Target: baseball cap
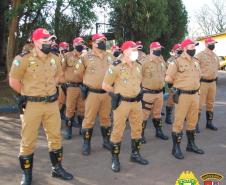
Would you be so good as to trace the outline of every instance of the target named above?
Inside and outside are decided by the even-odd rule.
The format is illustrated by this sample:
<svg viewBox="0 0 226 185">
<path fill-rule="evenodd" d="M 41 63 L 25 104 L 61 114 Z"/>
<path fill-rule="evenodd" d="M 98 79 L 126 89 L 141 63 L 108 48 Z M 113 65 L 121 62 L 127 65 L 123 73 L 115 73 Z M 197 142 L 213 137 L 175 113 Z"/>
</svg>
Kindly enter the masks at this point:
<svg viewBox="0 0 226 185">
<path fill-rule="evenodd" d="M 178 43 L 173 46 L 172 51 L 176 51 L 177 49 L 182 48 L 181 44 L 179 43 Z"/>
<path fill-rule="evenodd" d="M 73 39 L 73 43 L 77 43 L 84 42 L 83 38 L 79 37 L 77 37 Z"/>
<path fill-rule="evenodd" d="M 59 47 L 68 47 L 70 45 L 66 42 L 60 42 L 59 45 Z"/>
<path fill-rule="evenodd" d="M 121 49 L 123 51 L 124 51 L 130 48 L 137 48 L 138 47 L 136 43 L 132 41 L 126 41 L 122 44 Z"/>
<path fill-rule="evenodd" d="M 207 37 L 205 40 L 205 44 L 213 43 L 217 43 L 217 41 L 216 41 L 211 37 Z"/>
<path fill-rule="evenodd" d="M 56 40 L 56 36 L 55 35 L 51 35 L 46 29 L 42 28 L 37 28 L 32 34 L 32 40 L 35 41 L 41 39 L 49 40 L 53 38 L 55 38 Z"/>
<path fill-rule="evenodd" d="M 103 39 L 107 40 L 107 39 L 104 34 L 96 33 L 98 34 L 94 34 L 92 37 L 92 41 L 98 40 L 99 39 Z"/>
<path fill-rule="evenodd" d="M 187 38 L 189 39 L 185 39 L 185 40 L 181 42 L 181 47 L 184 48 L 189 45 L 191 44 L 195 44 L 195 46 L 199 45 L 199 43 L 195 41 L 192 41 L 194 40 Z"/>
<path fill-rule="evenodd" d="M 150 49 L 159 48 L 165 48 L 158 42 L 152 42 L 149 47 Z"/>
</svg>

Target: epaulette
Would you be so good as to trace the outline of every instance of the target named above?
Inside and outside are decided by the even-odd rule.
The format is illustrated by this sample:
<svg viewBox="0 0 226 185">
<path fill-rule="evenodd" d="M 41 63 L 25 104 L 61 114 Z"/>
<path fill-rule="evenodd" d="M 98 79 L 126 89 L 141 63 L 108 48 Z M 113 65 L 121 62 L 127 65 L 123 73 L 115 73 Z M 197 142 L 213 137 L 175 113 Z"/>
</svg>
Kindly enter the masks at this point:
<svg viewBox="0 0 226 185">
<path fill-rule="evenodd" d="M 119 60 L 117 60 L 113 62 L 112 65 L 116 66 L 122 62 Z"/>
<path fill-rule="evenodd" d="M 21 52 L 23 53 L 19 54 L 19 56 L 23 57 L 31 52 L 29 51 L 25 51 L 27 52 Z"/>
<path fill-rule="evenodd" d="M 137 63 L 141 65 L 143 64 L 137 60 L 136 61 Z"/>
</svg>

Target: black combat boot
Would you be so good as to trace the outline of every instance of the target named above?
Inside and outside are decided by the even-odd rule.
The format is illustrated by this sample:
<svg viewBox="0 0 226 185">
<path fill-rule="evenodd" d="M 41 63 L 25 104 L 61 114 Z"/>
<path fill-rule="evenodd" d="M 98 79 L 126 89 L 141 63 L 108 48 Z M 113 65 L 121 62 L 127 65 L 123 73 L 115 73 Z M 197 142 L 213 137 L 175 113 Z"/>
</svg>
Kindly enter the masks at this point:
<svg viewBox="0 0 226 185">
<path fill-rule="evenodd" d="M 109 139 L 110 141 L 111 127 L 105 127 L 101 126 L 101 131 L 103 139 L 103 148 L 108 149 L 106 150 L 111 150 L 111 145 Z"/>
<path fill-rule="evenodd" d="M 204 154 L 204 151 L 203 150 L 198 148 L 195 143 L 194 140 L 195 140 L 194 138 L 195 130 L 188 131 L 187 129 L 186 133 L 188 142 L 187 143 L 186 151 L 193 152 L 199 154 Z"/>
<path fill-rule="evenodd" d="M 198 133 L 200 133 L 199 123 L 201 114 L 201 112 L 199 112 L 198 116 L 198 120 L 196 126 L 195 132 Z"/>
<path fill-rule="evenodd" d="M 139 150 L 140 152 L 141 140 L 142 139 L 132 139 L 131 142 L 131 146 L 132 152 L 130 157 L 130 161 L 133 162 L 143 165 L 147 165 L 149 162 L 141 156 Z"/>
<path fill-rule="evenodd" d="M 91 139 L 93 131 L 93 128 L 88 128 L 90 129 L 82 129 L 82 131 L 84 142 L 82 150 L 82 154 L 86 156 L 89 155 L 90 155 L 91 149 Z"/>
<path fill-rule="evenodd" d="M 73 175 L 69 174 L 71 173 L 66 172 L 62 166 L 62 160 L 63 154 L 63 150 L 61 147 L 61 149 L 50 151 L 49 154 L 52 165 L 52 169 L 51 174 L 52 177 L 56 177 L 60 178 L 64 180 L 69 180 L 73 179 Z"/>
<path fill-rule="evenodd" d="M 182 133 L 178 133 L 172 132 L 172 137 L 173 143 L 172 154 L 175 158 L 179 159 L 183 159 L 184 157 L 183 153 L 181 152 L 180 145 L 183 133 L 181 132 Z"/>
<path fill-rule="evenodd" d="M 71 118 L 66 118 L 66 123 L 65 121 L 66 127 L 65 128 L 64 137 L 66 140 L 70 140 L 72 137 L 72 125 L 74 120 L 74 116 Z"/>
<path fill-rule="evenodd" d="M 120 170 L 120 165 L 119 158 L 121 143 L 111 143 L 111 147 L 112 159 L 112 165 L 111 167 L 114 172 L 119 172 Z"/>
<path fill-rule="evenodd" d="M 171 106 L 166 106 L 166 112 L 165 123 L 170 124 L 172 124 L 173 120 L 172 122 L 172 115 L 173 107 Z"/>
<path fill-rule="evenodd" d="M 143 144 L 147 143 L 146 142 L 145 133 L 144 135 L 147 124 L 147 120 L 145 120 L 144 122 L 143 120 L 142 126 L 142 130 L 141 137 L 142 135 L 141 142 Z"/>
<path fill-rule="evenodd" d="M 152 121 L 156 130 L 156 137 L 157 137 L 163 140 L 168 140 L 169 139 L 168 136 L 163 133 L 162 128 L 162 120 L 159 118 L 153 118 Z"/>
<path fill-rule="evenodd" d="M 213 112 L 209 111 L 207 111 L 206 114 L 207 123 L 206 124 L 206 128 L 212 130 L 217 131 L 218 130 L 217 127 L 214 126 L 212 122 L 213 118 Z"/>
<path fill-rule="evenodd" d="M 22 179 L 21 181 L 21 185 L 31 185 L 32 179 L 32 175 L 33 159 L 33 154 L 25 156 L 19 156 L 19 160 L 20 162 L 21 168 L 23 171 Z"/>
<path fill-rule="evenodd" d="M 82 125 L 84 117 L 85 116 L 82 116 L 78 115 L 77 117 L 78 121 L 79 135 L 82 135 Z"/>
</svg>

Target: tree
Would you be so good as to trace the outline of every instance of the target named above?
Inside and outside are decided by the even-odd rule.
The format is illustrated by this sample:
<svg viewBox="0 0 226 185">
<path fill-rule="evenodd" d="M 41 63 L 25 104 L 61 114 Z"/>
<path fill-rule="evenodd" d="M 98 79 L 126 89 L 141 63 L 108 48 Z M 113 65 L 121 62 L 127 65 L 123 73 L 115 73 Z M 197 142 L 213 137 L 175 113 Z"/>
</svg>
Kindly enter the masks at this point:
<svg viewBox="0 0 226 185">
<path fill-rule="evenodd" d="M 8 22 L 3 22 L 4 19 L 0 20 L 0 25 L 4 25 L 5 27 L 0 26 L 0 30 L 2 30 L 6 27 L 10 28 L 8 36 L 9 35 L 7 44 L 3 45 L 4 49 L 0 47 L 0 62 L 3 61 L 4 54 L 3 51 L 6 50 L 6 45 L 7 45 L 7 71 L 9 71 L 14 56 L 21 52 L 22 47 L 31 36 L 32 31 L 38 27 L 44 27 L 48 29 L 51 33 L 56 34 L 60 41 L 71 41 L 73 37 L 81 35 L 84 30 L 92 27 L 92 23 L 96 20 L 96 16 L 94 8 L 102 0 L 85 0 L 81 1 L 73 0 L 41 0 L 37 1 L 27 0 L 21 0 L 7 1 L 3 0 L 0 5 L 1 9 L 0 10 L 4 9 L 7 7 L 4 13 L 6 15 Z M 4 36 L 0 37 L 0 39 L 8 37 L 6 36 L 6 29 L 3 33 Z M 3 14 L 1 10 L 0 17 L 1 19 Z"/>
<path fill-rule="evenodd" d="M 129 1 L 125 0 L 117 0 L 111 4 L 112 10 L 110 18 L 110 24 L 112 24 L 113 30 L 115 34 L 118 41 L 121 42 L 125 40 L 141 40 L 146 45 L 146 51 L 151 41 L 160 41 L 167 48 L 171 47 L 172 43 L 177 42 L 183 38 L 186 32 L 187 18 L 187 13 L 181 1 L 182 0 L 144 0 L 140 1 L 134 0 Z"/>
<path fill-rule="evenodd" d="M 7 11 L 9 8 L 9 1 L 7 0 L 4 0 L 0 1 L 0 34 L 1 32 L 0 37 L 0 44 L 1 42 L 0 47 L 0 66 L 3 70 L 4 63 L 5 65 L 4 61 L 6 60 L 5 57 L 6 48 L 5 47 L 7 41 L 6 37 L 7 39 L 8 31 L 7 26 L 6 17 L 5 15 Z"/>
<path fill-rule="evenodd" d="M 163 45 L 164 43 L 165 48 L 163 51 L 164 55 L 167 56 L 169 55 L 169 52 L 174 44 L 182 41 L 187 33 L 187 27 L 188 19 L 187 12 L 184 5 L 183 6 L 182 0 L 167 0 L 168 4 L 167 9 L 168 21 L 167 25 L 167 29 L 163 30 L 163 33 L 160 38 L 157 39 L 160 41 Z"/>
<path fill-rule="evenodd" d="M 212 4 L 210 8 L 208 5 L 203 5 L 205 6 L 201 7 L 199 11 L 197 11 L 195 15 L 196 21 L 200 29 L 204 35 L 210 35 L 223 32 L 226 31 L 226 4 L 224 0 L 212 0 Z"/>
<path fill-rule="evenodd" d="M 8 72 L 11 66 L 12 61 L 14 57 L 15 45 L 15 41 L 17 36 L 17 32 L 19 20 L 19 9 L 21 4 L 21 0 L 14 0 L 12 4 L 12 10 L 14 14 L 14 15 L 10 21 L 9 26 L 9 32 L 7 48 L 7 63 L 6 67 Z"/>
<path fill-rule="evenodd" d="M 164 0 L 144 0 L 140 1 L 134 0 L 126 1 L 128 0 L 116 0 L 112 5 L 112 11 L 110 17 L 110 23 L 113 27 L 113 31 L 118 41 L 121 42 L 125 40 L 136 40 L 134 41 L 140 40 L 147 44 L 151 41 L 155 40 L 156 38 L 160 37 L 163 32 L 163 30 L 167 28 L 167 21 L 168 17 L 166 13 L 167 6 L 167 2 Z"/>
</svg>

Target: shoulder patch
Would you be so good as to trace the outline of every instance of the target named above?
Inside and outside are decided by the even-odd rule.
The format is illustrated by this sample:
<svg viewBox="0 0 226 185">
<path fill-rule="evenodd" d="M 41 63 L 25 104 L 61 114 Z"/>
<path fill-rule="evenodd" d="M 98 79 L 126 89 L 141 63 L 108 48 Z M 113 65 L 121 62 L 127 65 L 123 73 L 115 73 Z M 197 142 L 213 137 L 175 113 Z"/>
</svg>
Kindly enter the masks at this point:
<svg viewBox="0 0 226 185">
<path fill-rule="evenodd" d="M 122 62 L 119 60 L 117 60 L 113 62 L 112 65 L 116 66 Z"/>
<path fill-rule="evenodd" d="M 25 51 L 27 52 L 23 52 L 20 54 L 18 55 L 22 57 L 30 53 L 30 51 Z"/>
</svg>

